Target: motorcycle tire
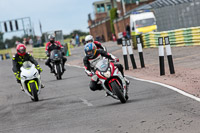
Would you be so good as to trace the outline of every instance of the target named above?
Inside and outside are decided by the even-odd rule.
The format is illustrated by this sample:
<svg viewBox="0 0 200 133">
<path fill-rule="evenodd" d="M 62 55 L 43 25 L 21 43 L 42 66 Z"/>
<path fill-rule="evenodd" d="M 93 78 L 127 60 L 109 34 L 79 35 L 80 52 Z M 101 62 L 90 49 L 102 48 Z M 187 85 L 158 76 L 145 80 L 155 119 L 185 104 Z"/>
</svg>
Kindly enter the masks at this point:
<svg viewBox="0 0 200 133">
<path fill-rule="evenodd" d="M 112 82 L 111 85 L 112 88 L 114 92 L 114 95 L 115 93 L 121 102 L 122 103 L 126 103 L 127 100 L 126 99 L 124 96 L 122 91 L 120 87 L 116 82 Z"/>
<path fill-rule="evenodd" d="M 39 101 L 38 94 L 37 93 L 36 84 L 35 83 L 31 83 L 30 86 L 32 94 L 32 95 L 34 98 L 33 100 L 31 97 L 32 101 Z"/>
<path fill-rule="evenodd" d="M 56 76 L 57 80 L 63 79 L 62 78 L 61 74 L 62 76 L 61 71 L 59 63 L 57 66 L 56 64 L 57 74 Z"/>
</svg>

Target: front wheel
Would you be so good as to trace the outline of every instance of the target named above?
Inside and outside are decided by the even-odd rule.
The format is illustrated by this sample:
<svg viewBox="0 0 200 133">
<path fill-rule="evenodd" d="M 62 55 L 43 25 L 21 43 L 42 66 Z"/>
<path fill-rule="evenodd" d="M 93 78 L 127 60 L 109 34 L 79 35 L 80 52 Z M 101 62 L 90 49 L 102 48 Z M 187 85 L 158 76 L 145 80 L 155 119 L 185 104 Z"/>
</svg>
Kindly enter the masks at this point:
<svg viewBox="0 0 200 133">
<path fill-rule="evenodd" d="M 114 95 L 115 93 L 121 102 L 122 103 L 126 103 L 126 99 L 123 94 L 123 92 L 121 88 L 116 82 L 112 82 L 111 85 Z"/>
<path fill-rule="evenodd" d="M 30 89 L 31 87 L 32 96 L 35 98 L 31 100 L 35 101 L 38 101 L 39 100 L 37 92 L 37 86 L 36 88 L 37 84 L 36 86 L 37 83 L 35 81 L 34 83 L 30 83 Z"/>
<path fill-rule="evenodd" d="M 56 67 L 57 71 L 57 75 L 56 76 L 57 80 L 58 80 L 62 79 L 61 74 L 62 76 L 61 71 L 61 69 L 59 64 L 57 64 Z"/>
</svg>

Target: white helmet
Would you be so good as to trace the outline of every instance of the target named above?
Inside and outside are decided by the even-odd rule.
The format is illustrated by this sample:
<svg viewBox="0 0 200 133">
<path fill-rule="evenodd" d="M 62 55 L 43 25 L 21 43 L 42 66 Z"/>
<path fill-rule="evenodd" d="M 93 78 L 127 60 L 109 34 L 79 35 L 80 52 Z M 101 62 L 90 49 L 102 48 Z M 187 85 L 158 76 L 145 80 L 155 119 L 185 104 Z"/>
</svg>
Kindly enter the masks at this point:
<svg viewBox="0 0 200 133">
<path fill-rule="evenodd" d="M 92 35 L 88 35 L 85 37 L 85 41 L 87 42 L 91 41 L 92 43 L 94 40 Z"/>
<path fill-rule="evenodd" d="M 48 36 L 48 38 L 49 40 L 54 39 L 55 39 L 55 36 L 51 34 Z"/>
</svg>

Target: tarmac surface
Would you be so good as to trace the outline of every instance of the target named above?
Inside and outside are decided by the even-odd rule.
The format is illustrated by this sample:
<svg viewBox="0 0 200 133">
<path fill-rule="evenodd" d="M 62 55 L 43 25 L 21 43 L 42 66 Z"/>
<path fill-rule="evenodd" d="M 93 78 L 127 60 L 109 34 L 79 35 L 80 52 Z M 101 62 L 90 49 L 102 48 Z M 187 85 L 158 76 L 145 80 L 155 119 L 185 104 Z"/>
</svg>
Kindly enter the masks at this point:
<svg viewBox="0 0 200 133">
<path fill-rule="evenodd" d="M 175 71 L 175 74 L 170 74 L 169 70 L 167 57 L 165 53 L 165 74 L 164 76 L 160 76 L 159 60 L 158 48 L 151 48 L 143 49 L 144 60 L 145 64 L 145 68 L 141 68 L 140 63 L 138 51 L 136 50 L 133 51 L 136 63 L 138 69 L 133 69 L 129 56 L 128 55 L 129 63 L 129 70 L 124 72 L 126 73 L 125 74 L 139 78 L 145 79 L 147 80 L 151 80 L 167 84 L 175 87 L 197 97 L 200 97 L 200 46 L 189 46 L 185 47 L 172 47 L 172 53 Z M 69 60 L 67 63 L 72 65 L 76 65 L 83 66 L 82 57 L 83 59 L 84 53 L 83 46 L 80 47 L 72 49 L 72 56 L 70 56 Z M 102 44 L 107 47 L 108 51 L 109 52 L 116 56 L 120 59 L 120 63 L 124 65 L 124 63 L 122 51 L 122 46 L 118 45 L 114 42 L 108 42 Z"/>
<path fill-rule="evenodd" d="M 105 92 L 101 91 L 91 92 L 88 86 L 90 78 L 86 76 L 84 69 L 70 66 L 66 66 L 66 71 L 63 76 L 63 80 L 56 80 L 55 76 L 49 72 L 49 69 L 44 65 L 44 61 L 39 61 L 39 63 L 43 69 L 42 76 L 42 80 L 46 87 L 41 92 L 39 96 L 40 102 L 32 102 L 30 98 L 20 90 L 20 86 L 16 83 L 15 78 L 11 70 L 11 60 L 0 61 L 0 85 L 0 133 L 36 133 L 40 132 L 45 133 L 121 133 L 169 133 L 200 133 L 200 103 L 167 88 L 157 85 L 145 82 L 129 79 L 131 83 L 129 89 L 129 95 L 130 99 L 127 103 L 123 104 L 113 98 L 104 96 Z M 83 51 L 83 47 L 72 49 L 72 56 L 68 58 L 68 63 L 81 65 L 81 62 L 78 62 L 79 58 L 84 55 Z M 115 47 L 111 44 L 107 45 L 109 51 L 116 55 L 120 53 L 120 46 Z M 128 74 L 134 71 L 133 74 L 149 69 L 145 68 L 145 69 L 132 70 L 125 72 Z M 149 63 L 154 64 L 153 59 Z M 176 62 L 174 66 L 178 66 Z M 169 76 L 164 76 L 162 77 L 166 78 Z M 152 48 L 148 51 L 151 52 Z M 153 55 L 149 55 L 150 58 Z"/>
</svg>

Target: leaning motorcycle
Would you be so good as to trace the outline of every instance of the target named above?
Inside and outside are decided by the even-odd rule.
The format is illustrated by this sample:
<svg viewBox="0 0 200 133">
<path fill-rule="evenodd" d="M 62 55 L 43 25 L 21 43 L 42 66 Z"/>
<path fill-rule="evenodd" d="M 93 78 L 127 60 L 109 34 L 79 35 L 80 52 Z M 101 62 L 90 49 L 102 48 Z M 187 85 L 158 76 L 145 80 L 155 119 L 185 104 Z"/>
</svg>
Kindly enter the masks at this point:
<svg viewBox="0 0 200 133">
<path fill-rule="evenodd" d="M 36 69 L 34 64 L 33 64 L 29 61 L 25 61 L 20 69 L 21 71 L 20 78 L 21 76 L 21 84 L 25 92 L 28 96 L 30 96 L 32 101 L 37 101 L 39 100 L 38 96 L 40 92 L 41 88 L 41 77 L 38 70 Z"/>
<path fill-rule="evenodd" d="M 113 62 L 110 62 L 106 59 L 102 59 L 97 63 L 95 67 L 96 71 L 95 73 L 98 77 L 99 79 L 98 84 L 101 84 L 106 92 L 112 97 L 121 101 L 121 103 L 126 103 L 126 102 L 128 99 L 127 91 L 128 87 L 121 73 L 118 69 L 119 68 L 115 67 Z"/>
<path fill-rule="evenodd" d="M 58 80 L 62 79 L 62 75 L 64 72 L 63 68 L 62 67 L 63 62 L 62 57 L 63 56 L 61 51 L 59 50 L 52 50 L 50 54 L 51 63 L 53 64 L 53 68 L 55 73 L 55 75 L 57 79 Z"/>
</svg>

